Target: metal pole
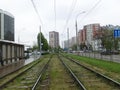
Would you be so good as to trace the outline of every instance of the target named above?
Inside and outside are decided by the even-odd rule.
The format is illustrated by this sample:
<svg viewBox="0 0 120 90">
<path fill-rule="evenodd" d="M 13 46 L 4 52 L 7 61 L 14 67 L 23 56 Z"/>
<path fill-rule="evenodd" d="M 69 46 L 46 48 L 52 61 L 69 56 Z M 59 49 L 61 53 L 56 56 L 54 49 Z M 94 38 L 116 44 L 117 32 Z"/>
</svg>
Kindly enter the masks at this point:
<svg viewBox="0 0 120 90">
<path fill-rule="evenodd" d="M 78 35 L 77 32 L 78 34 L 77 25 L 77 18 L 76 21 L 76 40 L 77 52 L 78 50 Z"/>
<path fill-rule="evenodd" d="M 39 29 L 40 31 L 40 56 L 41 54 L 41 25 Z"/>
<path fill-rule="evenodd" d="M 68 53 L 69 51 L 69 28 L 67 28 L 67 32 L 68 38 Z"/>
<path fill-rule="evenodd" d="M 78 33 L 77 35 L 78 31 L 77 24 L 77 19 L 79 15 L 85 13 L 85 11 L 81 12 L 76 15 L 76 22 L 75 20 L 76 26 L 75 24 L 76 28 L 76 39 L 77 51 L 79 50 L 78 41 Z"/>
</svg>

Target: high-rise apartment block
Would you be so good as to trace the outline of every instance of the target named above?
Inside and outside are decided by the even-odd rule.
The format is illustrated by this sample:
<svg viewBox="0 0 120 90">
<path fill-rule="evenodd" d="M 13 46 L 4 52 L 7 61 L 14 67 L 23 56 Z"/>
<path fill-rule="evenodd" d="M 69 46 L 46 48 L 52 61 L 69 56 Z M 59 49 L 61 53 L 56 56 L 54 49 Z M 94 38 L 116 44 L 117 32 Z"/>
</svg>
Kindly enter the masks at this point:
<svg viewBox="0 0 120 90">
<path fill-rule="evenodd" d="M 101 28 L 100 29 L 100 24 L 96 23 L 95 24 L 91 24 L 85 25 L 83 29 L 78 32 L 78 35 L 79 45 L 83 43 L 85 43 L 86 46 L 87 44 L 88 48 L 91 44 L 94 50 L 95 48 L 95 47 L 99 48 L 97 47 L 99 46 L 95 46 L 95 42 L 98 43 L 99 43 L 100 40 L 96 40 L 99 34 L 99 32 Z"/>
<path fill-rule="evenodd" d="M 4 11 L 0 9 L 0 38 L 1 40 L 5 40 L 14 41 L 14 16 L 8 12 Z"/>
<path fill-rule="evenodd" d="M 49 45 L 53 48 L 58 48 L 59 46 L 59 33 L 54 31 L 50 31 L 52 32 L 49 32 Z"/>
</svg>

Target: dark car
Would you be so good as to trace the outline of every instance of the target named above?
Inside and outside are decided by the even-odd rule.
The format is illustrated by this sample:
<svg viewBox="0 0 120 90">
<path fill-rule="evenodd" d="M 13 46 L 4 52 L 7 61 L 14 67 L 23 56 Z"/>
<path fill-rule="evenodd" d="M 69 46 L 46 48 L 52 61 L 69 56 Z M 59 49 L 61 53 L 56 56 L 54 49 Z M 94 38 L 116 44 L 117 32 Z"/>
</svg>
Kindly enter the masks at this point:
<svg viewBox="0 0 120 90">
<path fill-rule="evenodd" d="M 119 51 L 115 50 L 111 51 L 111 53 L 115 55 L 119 54 Z"/>
<path fill-rule="evenodd" d="M 105 50 L 107 51 L 103 51 L 99 54 L 104 55 L 115 55 L 119 54 L 119 51 L 115 50 L 110 51 L 112 50 Z"/>
<path fill-rule="evenodd" d="M 111 50 L 105 50 L 107 51 L 103 51 L 99 54 L 104 55 L 111 55 L 112 54 Z"/>
</svg>

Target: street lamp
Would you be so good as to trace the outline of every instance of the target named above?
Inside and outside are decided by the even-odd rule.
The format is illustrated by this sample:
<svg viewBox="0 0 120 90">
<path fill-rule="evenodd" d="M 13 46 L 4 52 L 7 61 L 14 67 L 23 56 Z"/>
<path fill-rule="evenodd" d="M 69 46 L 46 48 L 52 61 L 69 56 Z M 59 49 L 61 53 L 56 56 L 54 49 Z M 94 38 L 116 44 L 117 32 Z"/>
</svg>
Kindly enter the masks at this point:
<svg viewBox="0 0 120 90">
<path fill-rule="evenodd" d="M 76 32 L 76 39 L 77 51 L 79 50 L 78 41 L 78 34 L 77 33 L 78 33 L 77 20 L 78 16 L 81 14 L 85 13 L 85 11 L 78 13 L 76 16 L 75 20 Z"/>
</svg>

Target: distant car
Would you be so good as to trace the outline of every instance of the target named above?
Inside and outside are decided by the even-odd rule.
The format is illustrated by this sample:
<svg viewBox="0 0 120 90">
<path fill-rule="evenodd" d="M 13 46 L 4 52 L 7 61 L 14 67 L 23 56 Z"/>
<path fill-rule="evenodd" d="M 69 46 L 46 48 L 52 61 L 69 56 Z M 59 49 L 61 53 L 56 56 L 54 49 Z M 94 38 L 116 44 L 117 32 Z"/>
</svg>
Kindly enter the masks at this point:
<svg viewBox="0 0 120 90">
<path fill-rule="evenodd" d="M 99 54 L 104 55 L 111 55 L 112 54 L 111 50 L 105 50 L 107 51 L 103 51 Z"/>
<path fill-rule="evenodd" d="M 119 54 L 119 51 L 115 50 L 111 51 L 111 53 L 115 55 Z"/>
<path fill-rule="evenodd" d="M 114 51 L 108 50 L 104 51 L 103 51 L 99 54 L 104 55 L 114 55 L 112 54 L 116 55 L 119 54 L 119 51 L 113 50 Z"/>
<path fill-rule="evenodd" d="M 37 52 L 37 55 L 40 55 L 41 53 L 42 52 Z"/>
</svg>

